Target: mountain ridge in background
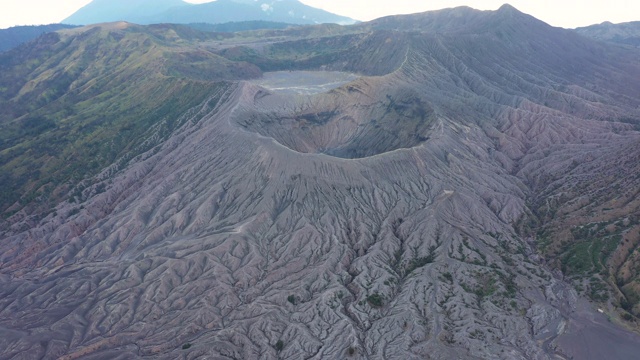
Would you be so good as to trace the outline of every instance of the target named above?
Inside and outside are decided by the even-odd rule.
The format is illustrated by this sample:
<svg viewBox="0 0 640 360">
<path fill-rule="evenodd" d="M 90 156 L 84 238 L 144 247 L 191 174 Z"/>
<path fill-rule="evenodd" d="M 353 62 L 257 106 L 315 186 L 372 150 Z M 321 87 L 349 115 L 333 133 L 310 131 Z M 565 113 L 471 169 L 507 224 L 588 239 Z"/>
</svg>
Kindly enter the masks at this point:
<svg viewBox="0 0 640 360">
<path fill-rule="evenodd" d="M 356 23 L 355 20 L 305 5 L 296 0 L 272 0 L 259 2 L 238 0 L 220 0 L 199 4 L 190 4 L 180 0 L 164 0 L 160 5 L 153 1 L 132 7 L 131 1 L 121 1 L 117 2 L 102 0 L 95 0 L 62 21 L 66 23 L 83 25 L 115 21 L 126 21 L 140 24 L 171 23 L 187 24 L 192 23 L 221 23 L 251 21 L 261 21 L 282 22 L 294 24 L 337 23 L 344 25 Z"/>
<path fill-rule="evenodd" d="M 585 36 L 593 38 L 598 40 L 602 40 L 631 46 L 640 47 L 640 21 L 630 22 L 615 24 L 610 22 L 606 22 L 585 27 L 576 28 L 575 31 Z"/>
<path fill-rule="evenodd" d="M 630 359 L 640 352 L 640 336 L 628 329 L 637 329 L 640 312 L 640 175 L 640 50 L 593 40 L 566 29 L 554 28 L 508 5 L 495 12 L 463 8 L 387 18 L 346 27 L 332 24 L 216 34 L 174 24 L 143 26 L 122 22 L 95 25 L 48 34 L 0 56 L 0 358 L 187 358 L 530 359 Z"/>
<path fill-rule="evenodd" d="M 6 51 L 33 40 L 42 35 L 51 32 L 78 27 L 77 25 L 53 24 L 48 25 L 28 26 L 18 26 L 5 29 L 0 29 L 0 51 Z M 202 23 L 193 23 L 185 25 L 198 30 L 210 32 L 229 32 L 248 31 L 270 29 L 284 29 L 295 25 L 288 23 L 281 23 L 257 20 L 259 21 L 247 21 L 223 23 L 218 24 Z"/>
<path fill-rule="evenodd" d="M 43 34 L 54 31 L 76 27 L 72 25 L 58 24 L 48 24 L 50 25 L 26 26 L 17 26 L 5 29 L 0 29 L 0 52 L 5 51 L 18 46 L 21 44 L 32 40 Z"/>
<path fill-rule="evenodd" d="M 92 1 L 62 21 L 62 23 L 81 25 L 87 25 L 101 23 L 120 21 L 125 21 L 134 23 L 147 24 L 145 19 L 152 18 L 161 14 L 170 9 L 193 6 L 192 4 L 179 0 L 138 0 L 134 1 L 124 0 L 92 0 Z"/>
</svg>

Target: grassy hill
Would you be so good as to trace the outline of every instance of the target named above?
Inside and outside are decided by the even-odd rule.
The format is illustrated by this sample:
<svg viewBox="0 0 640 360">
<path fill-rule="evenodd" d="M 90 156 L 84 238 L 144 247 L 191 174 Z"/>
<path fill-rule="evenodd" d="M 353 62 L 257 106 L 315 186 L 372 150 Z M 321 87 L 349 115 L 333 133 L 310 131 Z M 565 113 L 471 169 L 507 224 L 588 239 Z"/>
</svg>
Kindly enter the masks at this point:
<svg viewBox="0 0 640 360">
<path fill-rule="evenodd" d="M 45 35 L 33 43 L 0 55 L 0 209 L 6 217 L 19 211 L 29 204 L 33 207 L 47 207 L 50 202 L 65 196 L 66 192 L 81 180 L 99 171 L 123 156 L 131 157 L 145 149 L 141 144 L 155 132 L 170 131 L 181 124 L 175 120 L 188 109 L 202 102 L 219 86 L 224 86 L 224 80 L 254 77 L 260 74 L 259 69 L 252 65 L 234 63 L 209 52 L 183 48 L 191 39 L 216 36 L 186 28 L 167 25 L 146 28 L 124 23 L 117 23 L 104 26 L 94 26 Z"/>
</svg>

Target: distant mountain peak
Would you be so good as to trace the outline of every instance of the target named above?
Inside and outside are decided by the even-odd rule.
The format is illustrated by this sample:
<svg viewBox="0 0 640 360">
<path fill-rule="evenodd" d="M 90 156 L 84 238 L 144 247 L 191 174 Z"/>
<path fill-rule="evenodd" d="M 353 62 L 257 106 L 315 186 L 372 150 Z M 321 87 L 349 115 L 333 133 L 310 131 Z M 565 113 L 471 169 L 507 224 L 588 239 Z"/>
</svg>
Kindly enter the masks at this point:
<svg viewBox="0 0 640 360">
<path fill-rule="evenodd" d="M 640 21 L 615 24 L 606 20 L 604 23 L 577 28 L 573 30 L 582 35 L 593 39 L 615 43 L 623 45 L 629 45 L 640 48 Z"/>
<path fill-rule="evenodd" d="M 500 12 L 520 12 L 518 9 L 511 5 L 507 3 L 505 3 L 497 10 Z"/>
<path fill-rule="evenodd" d="M 43 34 L 64 29 L 70 29 L 75 27 L 71 25 L 57 24 L 49 24 L 51 25 L 29 26 L 17 26 L 6 29 L 0 29 L 0 52 L 2 52 L 16 47 L 23 43 L 30 41 L 42 35 Z"/>
<path fill-rule="evenodd" d="M 464 33 L 474 33 L 490 31 L 496 31 L 507 28 L 521 31 L 525 33 L 530 32 L 533 27 L 538 29 L 549 27 L 545 23 L 531 16 L 520 11 L 511 5 L 506 4 L 494 11 L 484 11 L 465 6 L 413 14 L 390 16 L 374 20 L 368 23 L 375 28 L 382 29 L 390 29 L 402 31 L 410 30 L 437 33 L 449 32 Z"/>
<path fill-rule="evenodd" d="M 306 5 L 297 0 L 220 0 L 197 4 L 190 4 L 180 0 L 141 0 L 137 2 L 126 0 L 94 0 L 62 22 L 85 25 L 123 20 L 139 24 L 172 23 L 186 24 L 191 23 L 208 23 L 212 24 L 247 21 L 270 21 L 297 24 L 337 23 L 342 25 L 353 24 L 355 20 Z"/>
<path fill-rule="evenodd" d="M 135 1 L 125 0 L 94 0 L 70 16 L 62 21 L 62 23 L 78 25 L 85 25 L 117 21 L 126 21 L 136 23 L 145 23 L 144 19 L 150 17 L 155 16 L 168 10 L 180 7 L 194 6 L 181 0 L 139 0 Z"/>
<path fill-rule="evenodd" d="M 504 4 L 499 8 L 495 12 L 495 13 L 498 17 L 507 18 L 519 18 L 524 16 L 532 18 L 534 18 L 522 12 L 513 6 L 509 4 Z"/>
</svg>

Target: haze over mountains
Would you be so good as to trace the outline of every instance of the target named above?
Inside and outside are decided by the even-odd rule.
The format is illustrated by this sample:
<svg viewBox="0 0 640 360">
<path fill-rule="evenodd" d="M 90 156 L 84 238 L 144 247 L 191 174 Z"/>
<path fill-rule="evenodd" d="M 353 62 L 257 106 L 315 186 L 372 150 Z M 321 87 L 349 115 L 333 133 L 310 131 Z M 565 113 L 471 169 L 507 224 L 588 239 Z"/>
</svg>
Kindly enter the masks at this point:
<svg viewBox="0 0 640 360">
<path fill-rule="evenodd" d="M 628 45 L 640 47 L 640 21 L 634 22 L 615 24 L 608 22 L 600 24 L 593 25 L 576 29 L 576 31 L 582 35 L 596 39 Z"/>
<path fill-rule="evenodd" d="M 326 23 L 353 24 L 355 20 L 331 14 L 305 6 L 297 1 L 277 1 L 271 3 L 235 0 L 224 0 L 198 6 L 178 0 L 139 2 L 132 6 L 131 1 L 98 1 L 90 3 L 63 21 L 66 24 L 92 24 L 116 21 L 125 21 L 142 24 L 161 23 L 183 23 L 203 31 L 227 32 L 263 29 L 281 29 L 287 27 L 287 24 L 305 24 Z M 580 34 L 591 38 L 625 45 L 640 46 L 640 29 L 636 22 L 617 24 L 605 23 L 574 29 Z M 0 51 L 5 51 L 35 38 L 43 33 L 69 27 L 70 25 L 53 24 L 40 26 L 20 26 L 7 29 L 0 29 Z"/>
<path fill-rule="evenodd" d="M 305 5 L 296 0 L 270 0 L 266 1 L 244 0 L 219 0 L 201 4 L 190 4 L 180 0 L 147 0 L 137 1 L 135 6 L 131 6 L 131 1 L 123 0 L 95 0 L 62 21 L 66 24 L 84 25 L 117 21 L 125 21 L 140 24 L 173 23 L 185 24 L 194 23 L 220 23 L 258 20 L 296 24 L 336 23 L 344 25 L 356 23 L 353 19 L 333 14 L 326 11 Z"/>
<path fill-rule="evenodd" d="M 18 26 L 5 29 L 0 29 L 0 52 L 8 50 L 26 42 L 30 41 L 44 34 L 62 29 L 71 28 L 75 26 L 60 24 L 49 24 L 51 25 L 31 26 Z"/>
<path fill-rule="evenodd" d="M 146 23 L 144 19 L 156 17 L 170 9 L 175 8 L 191 6 L 192 5 L 181 0 L 139 0 L 135 1 L 119 0 L 94 0 L 61 22 L 67 24 L 83 25 L 119 21 L 127 21 L 135 23 Z"/>
<path fill-rule="evenodd" d="M 592 40 L 569 30 L 554 28 L 507 5 L 494 12 L 463 8 L 387 18 L 345 27 L 333 24 L 237 33 L 212 33 L 172 24 L 144 26 L 119 22 L 54 32 L 0 55 L 0 297 L 0 357 L 10 359 L 218 358 L 399 359 L 630 359 L 640 352 L 640 338 L 634 331 L 640 311 L 640 201 L 640 50 Z"/>
</svg>

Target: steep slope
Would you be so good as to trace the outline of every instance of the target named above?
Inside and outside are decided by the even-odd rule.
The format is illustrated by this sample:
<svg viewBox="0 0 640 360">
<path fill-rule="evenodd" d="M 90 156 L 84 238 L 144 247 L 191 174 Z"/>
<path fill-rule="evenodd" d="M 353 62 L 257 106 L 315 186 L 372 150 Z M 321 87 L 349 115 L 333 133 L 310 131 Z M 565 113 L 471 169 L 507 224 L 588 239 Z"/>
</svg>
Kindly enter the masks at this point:
<svg viewBox="0 0 640 360">
<path fill-rule="evenodd" d="M 5 29 L 0 29 L 0 52 L 9 50 L 29 41 L 33 40 L 42 35 L 51 32 L 63 29 L 73 28 L 75 26 L 60 24 L 49 24 L 51 25 L 29 26 L 17 26 Z"/>
<path fill-rule="evenodd" d="M 324 74 L 333 88 L 323 92 L 293 92 L 306 85 L 307 73 L 292 73 L 277 84 L 241 79 L 245 72 L 214 88 L 161 137 L 162 129 L 152 128 L 145 136 L 160 141 L 93 176 L 74 201 L 61 201 L 44 219 L 28 224 L 14 217 L 0 242 L 0 352 L 5 358 L 245 358 L 478 359 L 631 358 L 640 350 L 640 338 L 608 321 L 536 253 L 536 231 L 585 221 L 576 210 L 563 220 L 543 210 L 559 194 L 578 199 L 583 189 L 594 195 L 617 184 L 606 181 L 622 165 L 631 177 L 640 135 L 634 128 L 640 118 L 639 52 L 588 40 L 568 30 L 552 28 L 506 5 L 497 12 L 449 9 L 445 18 L 432 14 L 393 18 L 349 28 L 314 27 L 218 37 L 214 35 L 168 36 L 187 30 L 179 27 L 139 28 L 142 33 L 159 31 L 170 54 L 161 57 L 165 73 L 173 50 L 207 52 L 198 63 L 211 65 L 208 71 L 192 71 L 180 61 L 174 63 L 182 76 L 213 82 L 222 76 L 204 76 L 226 64 L 252 64 L 260 70 L 349 71 L 347 75 Z M 590 203 L 613 201 L 614 197 L 593 197 Z M 55 44 L 43 45 L 43 54 L 53 51 Z M 636 186 L 629 178 L 617 186 Z M 17 51 L 4 61 L 19 61 Z M 409 21 L 419 25 L 402 28 Z"/>
<path fill-rule="evenodd" d="M 632 22 L 616 24 L 608 22 L 574 29 L 579 34 L 598 40 L 601 40 L 615 43 L 640 47 L 640 22 Z"/>
</svg>

